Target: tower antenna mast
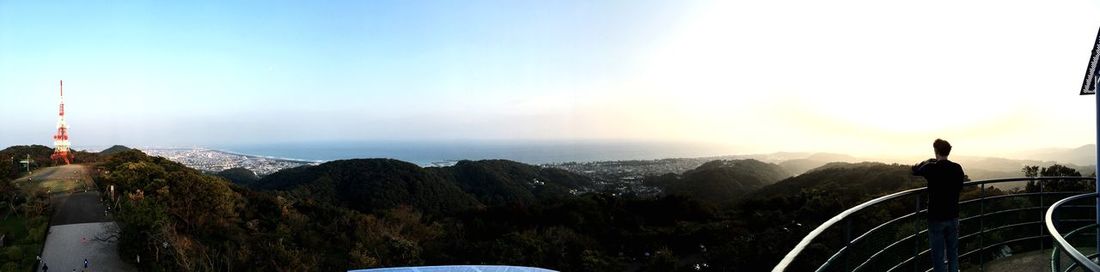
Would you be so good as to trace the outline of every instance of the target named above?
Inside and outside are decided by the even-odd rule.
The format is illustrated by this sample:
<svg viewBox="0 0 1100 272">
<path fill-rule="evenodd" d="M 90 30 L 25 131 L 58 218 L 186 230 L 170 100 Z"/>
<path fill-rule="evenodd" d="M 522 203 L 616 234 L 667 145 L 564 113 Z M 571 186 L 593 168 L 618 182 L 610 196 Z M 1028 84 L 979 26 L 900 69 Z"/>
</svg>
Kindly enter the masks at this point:
<svg viewBox="0 0 1100 272">
<path fill-rule="evenodd" d="M 54 153 L 51 156 L 51 160 L 62 162 L 67 165 L 71 163 L 73 159 L 73 155 L 70 151 L 71 145 L 68 134 L 68 126 L 65 120 L 64 102 L 63 95 L 63 81 L 59 80 L 60 93 L 59 116 L 57 126 L 57 133 L 53 136 L 55 147 Z"/>
</svg>

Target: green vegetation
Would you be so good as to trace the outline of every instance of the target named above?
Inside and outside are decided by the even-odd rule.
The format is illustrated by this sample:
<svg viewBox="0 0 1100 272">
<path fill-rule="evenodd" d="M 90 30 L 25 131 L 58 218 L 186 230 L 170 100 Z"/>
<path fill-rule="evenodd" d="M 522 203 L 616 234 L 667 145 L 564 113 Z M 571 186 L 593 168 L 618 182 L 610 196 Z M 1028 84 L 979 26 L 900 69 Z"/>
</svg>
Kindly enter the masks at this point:
<svg viewBox="0 0 1100 272">
<path fill-rule="evenodd" d="M 15 146 L 0 150 L 0 158 L 3 162 L 0 172 L 0 234 L 4 235 L 3 245 L 0 249 L 0 271 L 25 271 L 29 268 L 36 266 L 36 258 L 42 249 L 47 231 L 50 211 L 49 198 L 45 190 L 37 186 L 15 186 L 15 179 L 26 175 L 25 168 L 18 162 L 27 159 L 28 154 L 32 163 L 29 167 L 33 170 L 53 165 L 49 157 L 53 152 L 52 148 L 39 145 L 32 146 Z M 96 162 L 98 158 L 97 154 L 80 151 L 74 153 L 77 162 Z"/>
<path fill-rule="evenodd" d="M 148 157 L 136 150 L 117 154 L 101 165 L 100 186 L 115 185 L 122 193 L 116 218 L 121 226 L 120 250 L 124 256 L 143 254 L 142 270 L 309 270 L 330 271 L 351 268 L 429 264 L 507 264 L 540 266 L 573 271 L 596 270 L 621 270 L 632 263 L 645 264 L 650 260 L 630 260 L 648 254 L 671 254 L 672 247 L 695 249 L 704 237 L 681 231 L 684 222 L 703 222 L 715 217 L 714 210 L 693 200 L 671 197 L 650 200 L 624 199 L 597 194 L 560 198 L 564 195 L 537 187 L 554 185 L 573 190 L 586 179 L 556 170 L 542 171 L 536 167 L 501 161 L 467 162 L 458 167 L 428 170 L 395 160 L 350 160 L 287 170 L 262 179 L 257 185 L 273 189 L 261 192 L 237 186 L 161 158 Z M 531 186 L 524 194 L 536 196 L 531 202 L 510 202 L 506 205 L 483 205 L 477 200 L 491 194 L 476 195 L 465 192 L 449 180 L 474 180 L 478 172 L 487 176 L 524 178 L 498 182 L 519 183 L 538 177 L 543 185 Z M 457 171 L 446 178 L 439 173 Z"/>
<path fill-rule="evenodd" d="M 1045 184 L 1046 188 L 1040 188 L 1036 182 L 1028 182 L 1025 190 L 1029 192 L 1039 192 L 1041 189 L 1047 191 L 1078 191 L 1085 192 L 1094 191 L 1092 182 L 1065 180 L 1059 180 Z M 1058 164 L 1055 164 L 1048 167 L 1030 166 L 1025 166 L 1021 169 L 1021 173 L 1027 177 L 1048 176 L 1046 177 L 1057 176 L 1078 177 L 1082 176 L 1080 172 L 1073 168 Z"/>
<path fill-rule="evenodd" d="M 132 150 L 131 148 L 125 146 L 119 145 L 115 145 L 99 152 L 98 151 L 98 155 L 103 156 L 109 156 L 114 154 Z"/>
<path fill-rule="evenodd" d="M 32 162 L 29 168 L 32 170 L 51 165 L 50 156 L 53 152 L 51 148 L 39 145 L 33 145 L 31 146 L 15 146 L 9 147 L 0 151 L 0 159 L 5 167 L 0 167 L 0 180 L 5 181 L 17 178 L 26 174 L 26 170 L 20 161 L 25 160 L 29 157 Z"/>
<path fill-rule="evenodd" d="M 36 257 L 42 249 L 48 228 L 49 198 L 45 192 L 40 190 L 29 190 L 18 188 L 5 178 L 0 178 L 0 234 L 4 235 L 3 242 L 3 247 L 0 247 L 0 271 L 24 271 L 36 265 Z"/>
<path fill-rule="evenodd" d="M 711 162 L 661 185 L 674 188 L 668 195 L 646 198 L 616 196 L 599 193 L 580 193 L 593 184 L 589 179 L 568 172 L 507 161 L 463 161 L 451 167 L 422 168 L 401 161 L 382 159 L 347 160 L 285 170 L 255 181 L 252 190 L 160 158 L 149 157 L 136 150 L 116 154 L 100 165 L 99 186 L 115 185 L 122 194 L 116 218 L 121 224 L 120 247 L 123 255 L 143 254 L 142 270 L 339 270 L 351 268 L 443 264 L 505 264 L 535 266 L 570 271 L 691 271 L 697 264 L 720 269 L 735 267 L 758 271 L 770 267 L 807 229 L 847 207 L 879 194 L 921 184 L 908 175 L 906 166 L 877 165 L 819 171 L 775 183 L 787 175 L 779 166 L 750 160 Z M 770 194 L 750 197 L 748 201 L 731 201 L 760 186 Z M 837 187 L 840 179 L 866 183 L 864 188 Z M 732 182 L 748 184 L 747 188 L 726 185 Z M 800 192 L 792 194 L 781 192 L 796 189 Z M 732 188 L 720 191 L 706 187 Z"/>
<path fill-rule="evenodd" d="M 475 196 L 481 203 L 492 206 L 514 204 L 533 204 L 539 201 L 567 198 L 573 195 L 572 190 L 582 188 L 588 188 L 593 185 L 591 179 L 560 169 L 546 168 L 503 160 L 493 160 L 473 161 L 463 160 L 451 167 L 435 168 L 428 168 L 449 182 L 456 184 L 464 191 Z"/>
<path fill-rule="evenodd" d="M 135 150 L 117 153 L 98 165 L 98 186 L 115 185 L 119 194 L 116 216 L 122 231 L 119 246 L 123 256 L 142 255 L 141 269 L 151 271 L 271 270 L 327 271 L 374 267 L 456 264 L 504 264 L 543 267 L 566 271 L 696 271 L 696 266 L 705 271 L 759 271 L 768 270 L 809 231 L 841 211 L 878 196 L 926 185 L 922 178 L 911 176 L 907 165 L 872 163 L 830 163 L 793 178 L 780 166 L 751 160 L 711 161 L 683 174 L 646 177 L 646 183 L 666 189 L 664 194 L 648 197 L 592 192 L 593 181 L 573 173 L 502 160 L 462 161 L 451 167 L 423 168 L 401 161 L 385 159 L 345 160 L 281 171 L 242 186 Z M 913 211 L 912 203 L 907 201 L 855 216 L 856 229 Z M 878 248 L 924 227 L 919 224 L 901 223 L 868 240 L 866 248 Z M 832 231 L 806 251 L 807 263 L 819 263 L 839 246 L 840 235 Z M 987 202 L 985 208 L 1012 207 L 1033 203 L 1026 197 Z M 986 222 L 1014 222 L 1034 215 L 1005 213 Z M 987 234 L 986 238 L 1008 237 L 1021 230 L 1008 229 Z M 1053 165 L 1035 174 L 1073 174 Z M 975 198 L 981 194 L 972 188 L 963 191 L 963 198 Z M 904 252 L 897 252 L 881 262 L 896 263 Z M 991 187 L 985 195 L 999 195 L 1007 192 Z M 963 206 L 963 214 L 975 214 L 977 207 Z M 963 242 L 967 251 L 978 247 L 972 240 Z M 854 256 L 866 257 L 867 252 L 856 250 Z"/>
<path fill-rule="evenodd" d="M 243 186 L 251 186 L 260 179 L 254 172 L 248 169 L 238 167 L 229 169 L 216 173 L 215 175 L 226 179 L 235 184 Z"/>
<path fill-rule="evenodd" d="M 0 220 L 0 231 L 5 235 L 4 240 L 4 245 L 0 250 L 0 271 L 26 271 L 27 268 L 36 266 L 36 257 L 42 249 L 48 227 L 48 218 L 45 213 L 40 214 L 9 214 Z"/>
<path fill-rule="evenodd" d="M 357 159 L 330 162 L 316 166 L 301 167 L 278 172 L 267 176 L 256 183 L 256 188 L 285 191 L 296 199 L 321 201 L 325 204 L 348 208 L 367 213 L 409 205 L 421 211 L 433 214 L 450 213 L 475 208 L 480 204 L 471 196 L 465 193 L 455 184 L 446 181 L 434 173 L 407 162 L 389 159 Z"/>
</svg>

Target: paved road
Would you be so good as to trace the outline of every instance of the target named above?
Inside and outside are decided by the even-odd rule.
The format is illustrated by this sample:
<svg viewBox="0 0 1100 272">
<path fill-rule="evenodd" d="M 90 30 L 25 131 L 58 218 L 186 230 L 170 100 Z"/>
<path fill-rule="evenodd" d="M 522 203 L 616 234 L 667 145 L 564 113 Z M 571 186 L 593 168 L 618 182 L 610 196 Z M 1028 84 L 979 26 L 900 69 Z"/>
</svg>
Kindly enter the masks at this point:
<svg viewBox="0 0 1100 272">
<path fill-rule="evenodd" d="M 90 264 L 88 271 L 137 271 L 134 267 L 124 262 L 117 253 L 116 240 L 100 241 L 97 237 L 104 238 L 117 231 L 117 227 L 104 212 L 104 207 L 99 201 L 99 192 L 78 190 L 70 193 L 54 191 L 51 198 L 51 205 L 54 209 L 54 213 L 51 217 L 49 230 L 41 257 L 52 271 L 83 271 L 83 262 L 86 258 Z M 41 169 L 20 180 L 34 186 L 64 181 L 63 188 L 75 188 L 67 185 L 92 182 L 86 167 L 78 165 L 68 165 Z"/>
<path fill-rule="evenodd" d="M 51 206 L 54 207 L 55 211 L 50 220 L 50 226 L 84 223 L 107 222 L 111 221 L 104 212 L 105 208 L 99 201 L 99 193 L 95 191 L 90 191 L 71 194 L 59 194 L 51 197 Z"/>
</svg>

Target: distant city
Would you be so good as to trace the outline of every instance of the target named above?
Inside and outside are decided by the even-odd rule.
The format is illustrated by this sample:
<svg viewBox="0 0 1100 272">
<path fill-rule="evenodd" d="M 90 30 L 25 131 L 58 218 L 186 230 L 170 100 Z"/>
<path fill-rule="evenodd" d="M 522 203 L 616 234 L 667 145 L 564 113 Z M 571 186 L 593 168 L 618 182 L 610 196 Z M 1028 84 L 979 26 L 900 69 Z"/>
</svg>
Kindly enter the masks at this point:
<svg viewBox="0 0 1100 272">
<path fill-rule="evenodd" d="M 315 165 L 321 162 L 266 157 L 231 153 L 224 151 L 201 148 L 137 148 L 152 156 L 160 156 L 198 170 L 214 173 L 235 168 L 241 168 L 248 169 L 261 177 L 284 169 L 308 165 Z"/>
</svg>

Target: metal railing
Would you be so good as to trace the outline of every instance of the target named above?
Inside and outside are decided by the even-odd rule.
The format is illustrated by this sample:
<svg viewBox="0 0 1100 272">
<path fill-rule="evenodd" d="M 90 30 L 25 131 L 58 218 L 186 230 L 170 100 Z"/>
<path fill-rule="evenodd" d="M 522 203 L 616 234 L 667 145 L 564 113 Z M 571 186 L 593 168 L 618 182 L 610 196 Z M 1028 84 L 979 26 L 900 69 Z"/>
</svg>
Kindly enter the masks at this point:
<svg viewBox="0 0 1100 272">
<path fill-rule="evenodd" d="M 1095 205 L 1096 193 L 1089 193 L 1069 197 L 1056 202 L 1048 208 L 1045 214 L 1045 226 L 1047 230 L 1052 236 L 1056 245 L 1052 251 L 1050 265 L 1052 271 L 1071 271 L 1085 269 L 1089 271 L 1100 271 L 1100 265 L 1091 259 L 1096 257 L 1097 253 L 1091 254 L 1086 256 L 1068 241 L 1084 231 L 1092 230 L 1091 236 L 1087 236 L 1089 244 L 1095 243 L 1095 237 L 1097 229 L 1097 224 L 1090 224 L 1079 227 L 1068 232 L 1064 235 L 1060 232 L 1057 226 L 1061 224 L 1062 220 L 1057 217 L 1057 212 L 1064 212 L 1065 208 L 1070 207 L 1076 207 L 1067 203 L 1085 201 L 1093 203 Z M 1061 269 L 1062 265 L 1061 257 L 1063 253 L 1069 256 L 1072 263 L 1065 270 Z M 1094 207 L 1096 206 L 1081 205 L 1081 206 Z M 1091 248 L 1096 245 L 1090 245 Z"/>
<path fill-rule="evenodd" d="M 931 267 L 927 235 L 926 207 L 922 207 L 927 194 L 925 187 L 897 192 L 867 201 L 846 210 L 824 222 L 808 234 L 774 267 L 773 272 L 790 270 L 839 271 L 929 271 Z M 984 270 L 986 262 L 1009 254 L 998 252 L 1011 245 L 1021 249 L 1045 249 L 1050 245 L 1051 237 L 1043 223 L 1049 203 L 1092 190 L 1096 179 L 1085 177 L 1027 177 L 972 181 L 963 183 L 963 194 L 969 196 L 960 201 L 959 257 L 961 266 Z M 1096 221 L 1094 215 L 1090 218 L 1072 218 L 1059 220 L 1065 226 L 1076 227 Z M 1062 208 L 1074 208 L 1095 207 L 1085 205 L 1067 205 Z M 1013 183 L 1027 183 L 1023 186 L 1009 186 Z M 810 254 L 802 254 L 811 248 L 814 252 Z"/>
</svg>

